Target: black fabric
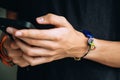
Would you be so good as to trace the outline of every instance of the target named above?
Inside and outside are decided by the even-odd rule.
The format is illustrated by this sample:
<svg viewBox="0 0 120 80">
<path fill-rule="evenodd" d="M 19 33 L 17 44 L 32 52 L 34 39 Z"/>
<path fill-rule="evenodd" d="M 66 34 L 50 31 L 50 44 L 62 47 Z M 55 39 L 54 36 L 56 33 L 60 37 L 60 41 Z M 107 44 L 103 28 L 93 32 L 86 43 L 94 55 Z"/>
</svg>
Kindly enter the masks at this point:
<svg viewBox="0 0 120 80">
<path fill-rule="evenodd" d="M 17 0 L 0 0 L 0 6 L 9 10 L 15 11 L 19 10 L 16 8 L 18 8 L 18 4 Z"/>
<path fill-rule="evenodd" d="M 33 23 L 36 23 L 35 20 L 36 17 L 41 16 L 48 13 L 52 13 L 66 17 L 67 19 L 73 26 L 76 30 L 86 29 L 92 32 L 95 38 L 103 39 L 108 40 L 116 41 L 120 41 L 120 35 L 119 37 L 120 30 L 119 25 L 120 27 L 120 11 L 120 1 L 118 0 L 3 0 L 0 4 L 2 6 L 10 10 L 17 11 L 19 14 L 19 19 L 25 20 L 29 21 Z M 78 62 L 77 62 L 72 59 L 64 59 L 56 61 L 53 62 L 40 65 L 32 67 L 20 68 L 19 66 L 18 71 L 18 80 L 120 80 L 120 70 L 103 65 L 93 61 L 85 60 L 84 59 Z"/>
</svg>

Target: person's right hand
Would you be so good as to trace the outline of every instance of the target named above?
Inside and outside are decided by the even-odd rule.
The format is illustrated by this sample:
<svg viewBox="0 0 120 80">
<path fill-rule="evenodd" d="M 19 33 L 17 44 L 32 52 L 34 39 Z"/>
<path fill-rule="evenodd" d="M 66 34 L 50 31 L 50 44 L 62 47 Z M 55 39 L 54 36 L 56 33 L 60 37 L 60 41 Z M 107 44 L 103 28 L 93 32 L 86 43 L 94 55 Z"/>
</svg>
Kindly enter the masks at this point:
<svg viewBox="0 0 120 80">
<path fill-rule="evenodd" d="M 13 63 L 21 67 L 25 67 L 29 65 L 29 63 L 22 57 L 23 53 L 16 44 L 17 43 L 9 38 L 8 37 L 4 44 L 3 46 L 4 46 L 7 51 L 8 55 L 12 60 Z"/>
</svg>

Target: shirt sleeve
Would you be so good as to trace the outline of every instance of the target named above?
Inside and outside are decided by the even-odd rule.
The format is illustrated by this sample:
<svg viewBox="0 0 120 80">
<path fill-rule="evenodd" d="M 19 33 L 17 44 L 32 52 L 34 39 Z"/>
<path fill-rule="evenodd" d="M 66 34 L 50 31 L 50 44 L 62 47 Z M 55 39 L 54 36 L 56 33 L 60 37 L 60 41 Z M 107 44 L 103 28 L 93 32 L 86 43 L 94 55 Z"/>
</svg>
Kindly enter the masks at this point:
<svg viewBox="0 0 120 80">
<path fill-rule="evenodd" d="M 17 0 L 0 0 L 0 7 L 7 9 L 8 10 L 15 11 L 19 10 L 16 8 L 18 8 L 18 4 Z"/>
</svg>

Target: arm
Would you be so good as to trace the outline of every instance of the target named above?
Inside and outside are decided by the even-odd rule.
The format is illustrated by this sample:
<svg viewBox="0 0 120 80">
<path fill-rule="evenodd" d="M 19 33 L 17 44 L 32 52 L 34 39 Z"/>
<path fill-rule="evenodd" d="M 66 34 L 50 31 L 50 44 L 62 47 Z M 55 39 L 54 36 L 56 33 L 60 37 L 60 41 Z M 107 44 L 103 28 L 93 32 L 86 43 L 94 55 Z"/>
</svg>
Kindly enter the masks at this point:
<svg viewBox="0 0 120 80">
<path fill-rule="evenodd" d="M 120 42 L 118 41 L 107 41 L 103 40 L 95 39 L 94 42 L 96 46 L 96 49 L 95 50 L 91 50 L 87 56 L 84 58 L 91 60 L 104 64 L 112 67 L 118 67 L 119 69 L 120 65 Z"/>
<path fill-rule="evenodd" d="M 36 65 L 45 63 L 60 59 L 68 57 L 82 57 L 86 51 L 88 47 L 87 42 L 88 39 L 80 32 L 79 32 L 74 29 L 73 29 L 72 25 L 70 25 L 68 21 L 63 17 L 51 14 L 49 14 L 36 19 L 39 24 L 51 24 L 55 26 L 55 28 L 46 30 L 39 30 L 35 29 L 23 30 L 18 30 L 18 31 L 12 28 L 8 28 L 7 31 L 11 34 L 15 36 L 19 39 L 15 39 L 16 43 L 25 54 L 23 54 L 24 59 L 30 63 L 30 65 L 34 66 Z M 113 67 L 120 67 L 120 42 L 108 41 L 96 39 L 94 41 L 96 48 L 95 50 L 91 50 L 87 56 L 84 58 L 94 61 L 99 62 L 99 63 Z M 28 44 L 23 43 L 19 40 L 20 39 L 21 39 L 22 40 Z"/>
</svg>

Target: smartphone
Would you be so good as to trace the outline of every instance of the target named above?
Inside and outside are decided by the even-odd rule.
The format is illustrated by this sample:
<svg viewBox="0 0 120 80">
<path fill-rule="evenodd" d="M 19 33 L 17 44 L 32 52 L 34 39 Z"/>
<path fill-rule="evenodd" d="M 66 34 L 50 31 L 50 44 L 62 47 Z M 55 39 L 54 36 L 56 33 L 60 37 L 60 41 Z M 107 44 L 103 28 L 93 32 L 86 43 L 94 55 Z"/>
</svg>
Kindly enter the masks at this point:
<svg viewBox="0 0 120 80">
<path fill-rule="evenodd" d="M 14 20 L 6 18 L 0 18 L 0 30 L 1 30 L 5 33 L 9 35 L 11 38 L 11 35 L 10 34 L 6 32 L 6 28 L 9 27 L 13 27 L 17 29 L 47 29 L 54 28 L 54 26 L 52 25 L 47 24 L 49 25 L 42 25 L 41 23 L 41 25 L 37 23 L 37 22 L 33 24 L 33 23 L 26 21 L 18 20 Z"/>
<path fill-rule="evenodd" d="M 44 25 L 45 24 L 41 25 L 43 24 L 38 24 L 36 21 L 34 24 L 30 22 L 21 20 L 14 20 L 6 18 L 0 18 L 0 30 L 1 30 L 6 33 L 7 33 L 6 30 L 7 27 L 13 27 L 17 29 L 47 29 L 56 28 L 52 25 L 48 24 Z"/>
<path fill-rule="evenodd" d="M 25 21 L 15 20 L 4 18 L 0 18 L 0 30 L 1 30 L 6 33 L 7 33 L 6 30 L 7 27 L 13 27 L 17 29 L 34 29 L 35 27 L 31 22 Z"/>
</svg>

